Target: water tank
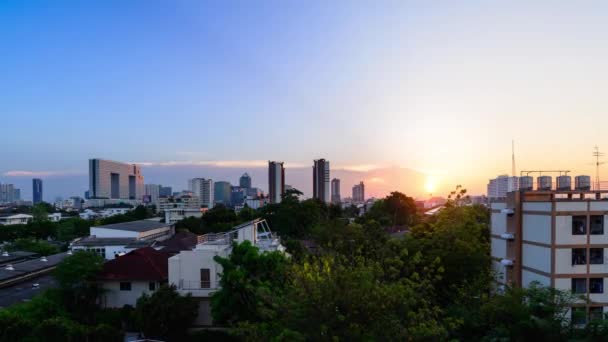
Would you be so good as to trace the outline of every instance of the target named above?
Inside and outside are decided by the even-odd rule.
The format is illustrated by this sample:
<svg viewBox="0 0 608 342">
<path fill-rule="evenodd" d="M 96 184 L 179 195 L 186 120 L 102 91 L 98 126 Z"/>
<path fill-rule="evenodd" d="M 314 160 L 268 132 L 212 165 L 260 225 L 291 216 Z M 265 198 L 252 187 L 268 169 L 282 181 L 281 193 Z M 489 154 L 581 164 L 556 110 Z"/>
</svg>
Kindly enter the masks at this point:
<svg viewBox="0 0 608 342">
<path fill-rule="evenodd" d="M 575 189 L 578 190 L 583 190 L 587 191 L 591 190 L 591 180 L 590 176 L 582 175 L 575 177 Z"/>
<path fill-rule="evenodd" d="M 523 176 L 519 178 L 519 189 L 522 191 L 531 191 L 533 188 L 533 177 L 531 176 Z"/>
<path fill-rule="evenodd" d="M 567 190 L 571 190 L 571 177 L 566 175 L 561 175 L 563 176 L 558 176 L 556 179 L 556 189 L 559 190 L 565 191 Z"/>
<path fill-rule="evenodd" d="M 547 190 L 551 190 L 552 186 L 552 177 L 550 176 L 541 176 L 537 177 L 537 190 L 542 190 L 546 191 Z"/>
</svg>

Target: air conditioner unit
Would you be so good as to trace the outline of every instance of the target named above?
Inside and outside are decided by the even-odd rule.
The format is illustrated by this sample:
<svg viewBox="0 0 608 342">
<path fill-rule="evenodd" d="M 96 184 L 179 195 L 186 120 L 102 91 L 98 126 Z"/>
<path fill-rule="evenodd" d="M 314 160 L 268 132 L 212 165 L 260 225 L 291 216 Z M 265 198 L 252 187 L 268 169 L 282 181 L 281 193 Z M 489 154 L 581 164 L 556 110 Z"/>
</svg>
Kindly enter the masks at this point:
<svg viewBox="0 0 608 342">
<path fill-rule="evenodd" d="M 514 209 L 508 208 L 504 209 L 503 210 L 502 208 L 501 213 L 509 215 L 513 215 L 514 213 Z"/>
<path fill-rule="evenodd" d="M 513 260 L 507 259 L 502 259 L 501 262 L 502 265 L 508 267 L 513 266 Z"/>
<path fill-rule="evenodd" d="M 510 233 L 504 233 L 500 235 L 502 239 L 511 240 L 515 239 L 514 238 L 514 234 Z"/>
</svg>

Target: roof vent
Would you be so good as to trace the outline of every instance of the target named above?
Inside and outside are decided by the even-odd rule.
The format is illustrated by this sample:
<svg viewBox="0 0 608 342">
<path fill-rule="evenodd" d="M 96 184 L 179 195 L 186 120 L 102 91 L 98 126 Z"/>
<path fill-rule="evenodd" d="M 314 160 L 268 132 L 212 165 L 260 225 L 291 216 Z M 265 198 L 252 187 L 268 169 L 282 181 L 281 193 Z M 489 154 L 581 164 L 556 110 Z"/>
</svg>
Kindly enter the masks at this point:
<svg viewBox="0 0 608 342">
<path fill-rule="evenodd" d="M 48 262 L 48 258 L 47 260 L 46 256 L 44 256 L 39 260 L 43 262 Z"/>
<path fill-rule="evenodd" d="M 10 254 L 6 251 L 3 251 L 2 253 L 2 257 L 8 257 L 9 255 Z"/>
<path fill-rule="evenodd" d="M 71 249 L 67 251 L 67 255 L 73 255 L 73 253 Z"/>
<path fill-rule="evenodd" d="M 15 270 L 12 264 L 8 264 L 5 268 L 5 270 L 9 271 L 13 271 Z"/>
</svg>

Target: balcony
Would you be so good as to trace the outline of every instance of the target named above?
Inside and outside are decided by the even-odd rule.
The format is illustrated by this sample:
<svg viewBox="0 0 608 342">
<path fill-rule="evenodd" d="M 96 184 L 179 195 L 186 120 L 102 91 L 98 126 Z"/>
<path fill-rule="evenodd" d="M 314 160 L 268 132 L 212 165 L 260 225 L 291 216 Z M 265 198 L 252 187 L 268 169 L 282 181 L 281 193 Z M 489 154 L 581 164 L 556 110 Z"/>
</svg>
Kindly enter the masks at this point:
<svg viewBox="0 0 608 342">
<path fill-rule="evenodd" d="M 180 294 L 184 295 L 190 293 L 194 297 L 210 297 L 212 293 L 213 293 L 219 290 L 219 288 L 215 286 L 212 287 L 211 281 L 189 280 L 180 279 L 177 285 L 177 289 Z"/>
</svg>

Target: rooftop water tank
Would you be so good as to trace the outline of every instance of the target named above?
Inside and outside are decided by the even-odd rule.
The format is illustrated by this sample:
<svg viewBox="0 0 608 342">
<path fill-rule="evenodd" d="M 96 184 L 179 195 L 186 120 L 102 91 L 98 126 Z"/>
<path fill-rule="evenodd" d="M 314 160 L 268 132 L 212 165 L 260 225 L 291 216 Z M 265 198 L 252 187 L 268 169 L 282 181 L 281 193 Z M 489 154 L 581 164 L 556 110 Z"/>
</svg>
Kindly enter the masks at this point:
<svg viewBox="0 0 608 342">
<path fill-rule="evenodd" d="M 519 189 L 522 191 L 531 191 L 533 188 L 533 177 L 531 176 L 523 176 L 519 178 Z"/>
<path fill-rule="evenodd" d="M 567 191 L 571 190 L 571 177 L 566 175 L 561 175 L 563 176 L 558 176 L 556 179 L 556 189 L 559 190 L 563 191 Z"/>
<path fill-rule="evenodd" d="M 590 176 L 582 175 L 580 175 L 575 177 L 575 189 L 578 190 L 582 190 L 587 191 L 591 190 L 591 180 Z"/>
<path fill-rule="evenodd" d="M 551 190 L 552 186 L 552 177 L 550 176 L 540 176 L 538 177 L 537 178 L 537 190 L 542 191 L 546 191 Z"/>
</svg>

